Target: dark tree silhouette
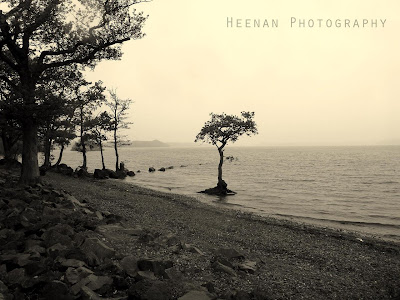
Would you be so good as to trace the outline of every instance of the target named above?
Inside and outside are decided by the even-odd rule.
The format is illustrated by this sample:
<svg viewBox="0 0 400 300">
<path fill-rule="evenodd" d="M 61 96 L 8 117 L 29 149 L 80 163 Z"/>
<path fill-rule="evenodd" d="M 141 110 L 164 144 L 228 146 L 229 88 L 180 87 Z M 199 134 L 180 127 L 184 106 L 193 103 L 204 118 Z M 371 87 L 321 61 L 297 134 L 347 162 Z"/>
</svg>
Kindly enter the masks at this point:
<svg viewBox="0 0 400 300">
<path fill-rule="evenodd" d="M 118 145 L 120 142 L 120 138 L 118 134 L 118 130 L 123 129 L 128 129 L 131 122 L 125 122 L 127 111 L 131 103 L 134 102 L 130 99 L 122 99 L 118 97 L 115 90 L 109 90 L 110 95 L 111 99 L 105 103 L 108 105 L 111 111 L 111 120 L 112 124 L 111 129 L 113 132 L 114 147 L 116 159 L 116 171 L 118 171 L 120 166 L 119 163 Z"/>
<path fill-rule="evenodd" d="M 106 169 L 104 160 L 103 149 L 103 141 L 107 141 L 107 132 L 111 131 L 112 129 L 112 119 L 109 114 L 105 111 L 100 114 L 94 119 L 93 120 L 92 128 L 91 132 L 92 138 L 100 148 L 101 159 L 102 161 L 102 169 L 104 170 Z"/>
<path fill-rule="evenodd" d="M 76 102 L 77 106 L 76 117 L 76 122 L 80 129 L 79 131 L 80 145 L 80 149 L 83 157 L 82 168 L 87 171 L 87 160 L 86 151 L 87 153 L 86 145 L 87 141 L 92 139 L 90 132 L 94 125 L 93 121 L 95 117 L 91 114 L 99 107 L 104 99 L 102 83 L 100 81 L 91 86 L 87 86 L 84 90 L 81 87 L 76 90 Z"/>
<path fill-rule="evenodd" d="M 20 118 L 23 136 L 22 167 L 20 182 L 30 184 L 40 181 L 37 153 L 37 146 L 38 116 L 43 112 L 37 90 L 41 82 L 50 80 L 49 71 L 71 65 L 87 66 L 92 68 L 100 61 L 106 59 L 119 59 L 122 54 L 120 46 L 123 42 L 143 37 L 142 28 L 146 19 L 142 13 L 137 13 L 131 7 L 141 1 L 133 0 L 110 0 L 98 1 L 76 0 L 3 0 L 0 12 L 0 62 L 2 66 L 0 73 L 0 79 L 5 82 L 11 87 L 21 100 Z"/>
<path fill-rule="evenodd" d="M 195 138 L 195 142 L 204 141 L 217 147 L 220 158 L 218 168 L 218 180 L 216 188 L 208 190 L 210 193 L 221 194 L 223 195 L 228 193 L 227 185 L 222 176 L 222 168 L 224 160 L 224 147 L 230 142 L 235 143 L 239 137 L 245 134 L 249 136 L 258 133 L 254 119 L 254 112 L 242 112 L 241 117 L 233 115 L 228 115 L 224 113 L 218 114 L 210 113 L 211 120 L 207 121 Z"/>
</svg>

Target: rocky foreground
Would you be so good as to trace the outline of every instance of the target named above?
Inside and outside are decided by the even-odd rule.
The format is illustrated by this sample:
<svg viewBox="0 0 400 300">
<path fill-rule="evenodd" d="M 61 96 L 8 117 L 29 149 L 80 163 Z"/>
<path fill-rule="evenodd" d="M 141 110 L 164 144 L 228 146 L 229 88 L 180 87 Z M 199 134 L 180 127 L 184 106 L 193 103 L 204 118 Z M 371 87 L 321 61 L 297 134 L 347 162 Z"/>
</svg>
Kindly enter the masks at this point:
<svg viewBox="0 0 400 300">
<path fill-rule="evenodd" d="M 164 194 L 121 183 L 116 180 L 77 179 L 49 172 L 45 177 L 47 184 L 31 186 L 18 186 L 16 174 L 0 169 L 0 299 L 179 299 L 183 300 L 238 299 L 400 299 L 400 246 L 339 231 L 309 227 L 284 221 L 263 219 L 239 212 L 218 210 L 181 196 Z"/>
</svg>

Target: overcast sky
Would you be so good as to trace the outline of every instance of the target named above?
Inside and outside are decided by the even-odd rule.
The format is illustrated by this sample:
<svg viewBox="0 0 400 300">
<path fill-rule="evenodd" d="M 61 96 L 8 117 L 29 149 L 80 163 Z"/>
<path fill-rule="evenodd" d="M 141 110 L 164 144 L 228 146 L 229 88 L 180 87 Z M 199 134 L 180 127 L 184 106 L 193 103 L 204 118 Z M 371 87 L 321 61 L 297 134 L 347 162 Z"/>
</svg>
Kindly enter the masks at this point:
<svg viewBox="0 0 400 300">
<path fill-rule="evenodd" d="M 211 112 L 237 114 L 244 110 L 254 111 L 260 135 L 240 140 L 237 145 L 355 145 L 400 142 L 400 4 L 398 0 L 385 1 L 355 0 L 324 1 L 316 0 L 254 0 L 250 1 L 222 0 L 154 0 L 135 6 L 150 16 L 143 30 L 147 34 L 142 40 L 130 41 L 123 45 L 124 57 L 119 61 L 105 62 L 98 65 L 93 73 L 87 73 L 90 80 L 102 80 L 106 86 L 116 88 L 120 97 L 134 99 L 130 114 L 133 124 L 128 132 L 129 138 L 136 140 L 149 140 L 158 139 L 165 142 L 192 142 Z M 253 27 L 254 19 L 267 20 L 270 27 Z M 242 27 L 249 18 L 251 28 L 237 27 L 237 19 L 241 19 Z M 272 19 L 278 20 L 278 27 L 272 27 Z M 306 27 L 299 27 L 302 19 L 306 20 Z M 308 27 L 310 18 L 314 21 L 314 27 Z M 372 27 L 371 20 L 377 20 L 377 27 Z M 329 22 L 329 18 L 334 24 L 328 29 Z M 369 22 L 363 27 L 363 19 Z M 350 27 L 345 27 L 346 18 Z M 353 27 L 357 19 L 359 26 Z"/>
</svg>

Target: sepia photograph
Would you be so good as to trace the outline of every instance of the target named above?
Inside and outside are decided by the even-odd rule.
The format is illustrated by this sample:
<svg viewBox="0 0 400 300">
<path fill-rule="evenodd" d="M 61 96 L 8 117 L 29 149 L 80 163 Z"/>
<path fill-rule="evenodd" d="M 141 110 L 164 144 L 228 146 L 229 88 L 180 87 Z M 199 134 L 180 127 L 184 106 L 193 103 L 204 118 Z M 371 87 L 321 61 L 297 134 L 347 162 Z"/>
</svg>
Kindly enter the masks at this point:
<svg viewBox="0 0 400 300">
<path fill-rule="evenodd" d="M 159 300 L 400 299 L 400 42 L 400 2 L 393 0 L 282 1 L 262 0 L 242 1 L 138 0 L 0 0 L 0 300 L 73 300 L 78 299 Z"/>
</svg>

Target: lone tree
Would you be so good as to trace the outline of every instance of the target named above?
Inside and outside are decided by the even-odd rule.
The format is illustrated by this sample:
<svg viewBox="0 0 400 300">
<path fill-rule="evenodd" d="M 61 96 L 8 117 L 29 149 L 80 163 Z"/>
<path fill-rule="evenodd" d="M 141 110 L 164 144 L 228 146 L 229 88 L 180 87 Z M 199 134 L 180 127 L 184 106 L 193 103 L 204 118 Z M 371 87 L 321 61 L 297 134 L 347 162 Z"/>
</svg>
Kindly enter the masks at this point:
<svg viewBox="0 0 400 300">
<path fill-rule="evenodd" d="M 142 28 L 146 19 L 142 13 L 137 13 L 131 8 L 141 0 L 2 0 L 0 4 L 0 66 L 6 66 L 0 69 L 0 79 L 12 88 L 21 100 L 20 120 L 23 137 L 22 166 L 20 181 L 25 184 L 35 183 L 39 181 L 38 152 L 38 122 L 37 118 L 43 111 L 40 97 L 37 92 L 39 87 L 42 83 L 52 79 L 49 75 L 52 70 L 71 65 L 87 66 L 93 68 L 100 60 L 119 59 L 122 54 L 120 45 L 129 40 L 143 37 Z"/>
<path fill-rule="evenodd" d="M 235 143 L 239 137 L 245 134 L 248 136 L 254 135 L 258 133 L 254 119 L 254 112 L 241 112 L 241 117 L 234 115 L 228 115 L 224 113 L 218 114 L 210 113 L 211 120 L 207 121 L 196 137 L 195 142 L 204 141 L 217 147 L 219 153 L 220 159 L 218 167 L 218 182 L 216 187 L 204 191 L 205 193 L 221 195 L 225 195 L 229 192 L 232 192 L 227 189 L 227 185 L 222 176 L 222 168 L 224 160 L 224 147 L 230 142 Z"/>
<path fill-rule="evenodd" d="M 111 131 L 112 127 L 112 119 L 109 114 L 105 111 L 104 111 L 95 118 L 94 118 L 92 122 L 93 122 L 91 133 L 93 139 L 99 147 L 100 149 L 101 158 L 102 164 L 102 169 L 104 170 L 106 169 L 104 160 L 103 149 L 103 141 L 107 141 L 107 132 Z"/>
<path fill-rule="evenodd" d="M 120 167 L 119 162 L 118 145 L 120 142 L 120 137 L 118 134 L 118 130 L 123 129 L 128 129 L 131 122 L 125 122 L 126 118 L 127 112 L 130 106 L 133 101 L 130 99 L 122 99 L 118 97 L 115 90 L 110 89 L 109 91 L 111 99 L 105 103 L 110 108 L 111 112 L 110 117 L 111 115 L 111 128 L 110 128 L 113 133 L 113 140 L 116 159 L 116 171 L 119 171 Z"/>
</svg>

